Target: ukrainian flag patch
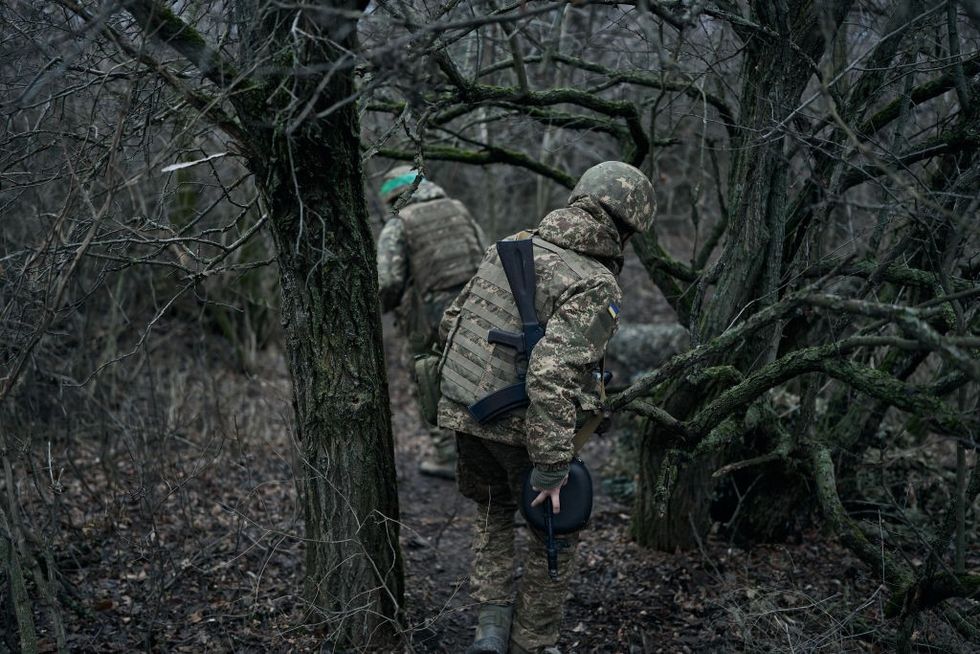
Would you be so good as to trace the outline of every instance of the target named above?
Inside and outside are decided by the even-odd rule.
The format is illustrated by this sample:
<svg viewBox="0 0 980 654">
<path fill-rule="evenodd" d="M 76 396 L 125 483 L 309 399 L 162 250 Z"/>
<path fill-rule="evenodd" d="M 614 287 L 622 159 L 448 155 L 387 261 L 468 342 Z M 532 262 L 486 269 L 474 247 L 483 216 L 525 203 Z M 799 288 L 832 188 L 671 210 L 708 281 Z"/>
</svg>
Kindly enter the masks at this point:
<svg viewBox="0 0 980 654">
<path fill-rule="evenodd" d="M 621 309 L 614 303 L 610 303 L 607 309 L 610 316 L 615 320 L 616 320 Z"/>
</svg>

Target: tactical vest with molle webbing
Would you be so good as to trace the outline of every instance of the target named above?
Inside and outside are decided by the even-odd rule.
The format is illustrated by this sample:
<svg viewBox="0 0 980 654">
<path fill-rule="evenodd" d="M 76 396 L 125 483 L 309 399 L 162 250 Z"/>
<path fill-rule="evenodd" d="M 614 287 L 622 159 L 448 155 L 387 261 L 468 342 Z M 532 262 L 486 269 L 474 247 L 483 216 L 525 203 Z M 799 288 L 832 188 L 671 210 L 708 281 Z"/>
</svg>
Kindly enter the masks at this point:
<svg viewBox="0 0 980 654">
<path fill-rule="evenodd" d="M 451 331 L 441 370 L 441 393 L 450 400 L 468 406 L 495 392 L 518 382 L 520 377 L 518 366 L 527 363 L 518 361 L 514 348 L 487 341 L 489 329 L 520 332 L 522 324 L 507 278 L 496 252 L 477 269 L 469 294 Z M 557 302 L 574 282 L 602 274 L 608 274 L 606 267 L 597 261 L 533 236 L 534 269 L 537 278 L 534 302 L 536 314 L 547 335 L 547 322 L 554 313 Z M 508 239 L 528 238 L 529 232 L 523 232 Z"/>
<path fill-rule="evenodd" d="M 458 291 L 475 273 L 483 256 L 483 246 L 475 223 L 462 203 L 447 197 L 408 205 L 401 210 L 399 216 L 403 223 L 403 232 L 409 253 L 409 262 L 411 281 L 407 292 L 396 312 L 399 321 L 407 333 L 411 350 L 416 353 L 427 351 L 436 342 L 438 325 L 443 312 L 455 293 L 442 291 Z"/>
<path fill-rule="evenodd" d="M 430 292 L 463 286 L 475 273 L 483 257 L 484 252 L 475 223 L 462 203 L 447 197 L 405 206 L 399 214 L 404 226 L 404 233 L 410 256 L 410 270 L 414 286 L 423 297 Z"/>
</svg>

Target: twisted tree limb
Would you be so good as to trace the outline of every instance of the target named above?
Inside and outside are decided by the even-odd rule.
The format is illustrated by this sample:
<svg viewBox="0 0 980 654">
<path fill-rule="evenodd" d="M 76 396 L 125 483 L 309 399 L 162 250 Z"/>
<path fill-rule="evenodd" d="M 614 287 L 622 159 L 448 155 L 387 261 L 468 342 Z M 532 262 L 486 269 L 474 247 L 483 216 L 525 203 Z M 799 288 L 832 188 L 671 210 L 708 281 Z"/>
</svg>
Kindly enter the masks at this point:
<svg viewBox="0 0 980 654">
<path fill-rule="evenodd" d="M 173 48 L 198 68 L 203 76 L 221 89 L 228 91 L 245 81 L 233 65 L 209 45 L 199 32 L 182 20 L 169 8 L 151 0 L 126 0 L 123 4 L 125 9 L 131 14 L 147 36 L 156 38 Z"/>
<path fill-rule="evenodd" d="M 873 570 L 882 570 L 884 577 L 883 581 L 894 587 L 905 587 L 913 582 L 914 576 L 906 563 L 891 556 L 877 544 L 871 541 L 856 521 L 848 515 L 838 495 L 835 469 L 829 448 L 819 443 L 809 442 L 806 449 L 811 474 L 816 484 L 817 497 L 824 516 L 845 545 Z"/>
<path fill-rule="evenodd" d="M 845 312 L 886 319 L 898 325 L 907 335 L 920 341 L 939 354 L 942 358 L 968 375 L 975 381 L 980 381 L 980 363 L 974 354 L 964 350 L 939 333 L 924 320 L 921 310 L 901 306 L 850 299 L 827 295 L 815 294 L 808 297 L 807 301 L 814 305 Z"/>
<path fill-rule="evenodd" d="M 485 165 L 502 163 L 524 168 L 548 178 L 569 189 L 574 187 L 575 179 L 566 172 L 546 165 L 522 153 L 512 150 L 484 144 L 480 150 L 465 150 L 456 148 L 436 146 L 422 147 L 423 158 L 436 160 L 451 161 L 474 165 Z M 417 153 L 413 151 L 390 149 L 379 149 L 377 155 L 397 160 L 414 161 Z"/>
</svg>

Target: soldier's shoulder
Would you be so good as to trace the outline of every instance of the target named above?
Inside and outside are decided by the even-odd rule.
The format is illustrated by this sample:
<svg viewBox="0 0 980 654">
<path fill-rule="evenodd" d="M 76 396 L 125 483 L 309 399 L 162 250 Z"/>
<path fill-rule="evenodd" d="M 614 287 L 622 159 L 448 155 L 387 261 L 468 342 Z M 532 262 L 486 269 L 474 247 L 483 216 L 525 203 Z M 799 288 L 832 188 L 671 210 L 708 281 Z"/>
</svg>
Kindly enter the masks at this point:
<svg viewBox="0 0 980 654">
<path fill-rule="evenodd" d="M 580 292 L 593 296 L 600 300 L 605 299 L 609 301 L 619 302 L 622 300 L 623 292 L 617 278 L 605 266 L 601 266 L 602 270 L 597 270 L 594 275 L 582 280 L 579 285 Z"/>
<path fill-rule="evenodd" d="M 602 292 L 610 292 L 620 296 L 622 291 L 617 277 L 608 266 L 597 259 L 571 251 L 568 251 L 580 261 L 580 271 L 586 274 L 581 274 L 580 285 L 585 288 L 595 289 Z"/>
<path fill-rule="evenodd" d="M 390 240 L 401 236 L 404 229 L 404 225 L 399 215 L 391 215 L 387 217 L 379 235 L 379 240 L 381 241 Z"/>
</svg>

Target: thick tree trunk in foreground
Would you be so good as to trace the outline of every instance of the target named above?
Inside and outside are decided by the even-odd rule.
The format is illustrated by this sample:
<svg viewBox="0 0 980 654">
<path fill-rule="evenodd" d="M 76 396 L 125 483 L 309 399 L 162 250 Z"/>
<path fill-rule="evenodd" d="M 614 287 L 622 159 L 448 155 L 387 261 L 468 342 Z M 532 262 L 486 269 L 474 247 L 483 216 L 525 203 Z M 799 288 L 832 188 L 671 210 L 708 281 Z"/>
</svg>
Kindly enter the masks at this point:
<svg viewBox="0 0 980 654">
<path fill-rule="evenodd" d="M 330 73 L 330 82 L 318 90 L 319 75 L 297 81 L 290 94 L 281 91 L 264 104 L 283 107 L 276 113 L 264 113 L 252 133 L 264 135 L 254 146 L 253 163 L 269 210 L 281 277 L 282 315 L 294 395 L 301 458 L 297 467 L 306 525 L 306 588 L 311 606 L 320 613 L 310 619 L 328 624 L 331 641 L 380 651 L 397 647 L 404 574 L 398 538 L 398 503 L 373 237 L 369 228 L 364 194 L 356 103 L 335 107 L 356 93 L 350 63 Z M 355 47 L 355 20 L 311 16 L 309 28 L 321 31 L 310 61 L 291 62 L 295 66 L 335 61 Z M 296 92 L 314 107 L 307 118 L 297 119 L 291 95 Z"/>
<path fill-rule="evenodd" d="M 217 116 L 216 121 L 241 144 L 266 205 L 281 275 L 282 313 L 288 362 L 293 381 L 297 437 L 300 444 L 298 472 L 306 521 L 306 582 L 312 621 L 324 625 L 334 644 L 387 652 L 398 649 L 403 573 L 398 537 L 398 505 L 373 239 L 369 229 L 363 186 L 354 68 L 358 16 L 366 1 L 340 0 L 296 7 L 256 0 L 241 0 L 236 11 L 244 32 L 241 61 L 229 62 L 190 26 L 154 0 L 134 0 L 126 7 L 147 34 L 156 36 L 197 65 L 206 78 L 225 93 L 236 116 Z M 194 95 L 190 100 L 214 114 L 216 103 Z"/>
<path fill-rule="evenodd" d="M 306 523 L 307 590 L 310 602 L 325 613 L 315 620 L 325 619 L 339 628 L 331 637 L 340 642 L 379 646 L 395 635 L 403 582 L 399 541 L 397 492 L 372 236 L 368 228 L 356 138 L 356 114 L 344 111 L 348 129 L 326 130 L 321 147 L 305 153 L 297 171 L 305 205 L 301 211 L 287 184 L 278 186 L 269 198 L 281 275 L 283 319 L 302 457 L 297 466 Z"/>
</svg>

